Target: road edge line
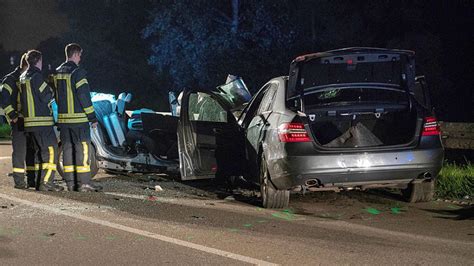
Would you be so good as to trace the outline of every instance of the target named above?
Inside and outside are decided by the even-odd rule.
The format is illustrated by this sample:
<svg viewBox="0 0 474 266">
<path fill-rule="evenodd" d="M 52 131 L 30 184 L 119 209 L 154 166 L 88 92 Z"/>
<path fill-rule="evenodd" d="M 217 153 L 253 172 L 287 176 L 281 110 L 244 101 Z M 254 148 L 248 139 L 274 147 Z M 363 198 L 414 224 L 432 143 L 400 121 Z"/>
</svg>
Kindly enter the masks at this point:
<svg viewBox="0 0 474 266">
<path fill-rule="evenodd" d="M 273 263 L 238 254 L 205 246 L 182 240 L 170 237 L 135 228 L 119 224 L 104 220 L 70 212 L 66 210 L 63 210 L 49 206 L 40 203 L 36 203 L 25 200 L 1 193 L 0 194 L 0 198 L 6 199 L 12 201 L 35 208 L 40 209 L 60 215 L 62 215 L 77 219 L 96 224 L 131 233 L 151 238 L 165 242 L 185 247 L 216 255 L 223 257 L 257 265 L 279 265 Z"/>
</svg>

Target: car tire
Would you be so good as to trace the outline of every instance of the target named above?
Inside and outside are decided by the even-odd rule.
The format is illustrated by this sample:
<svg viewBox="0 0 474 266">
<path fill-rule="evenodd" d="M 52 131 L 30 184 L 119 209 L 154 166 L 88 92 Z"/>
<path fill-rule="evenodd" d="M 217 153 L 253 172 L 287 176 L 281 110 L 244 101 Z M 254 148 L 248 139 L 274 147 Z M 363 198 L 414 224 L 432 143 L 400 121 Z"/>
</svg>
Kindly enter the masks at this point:
<svg viewBox="0 0 474 266">
<path fill-rule="evenodd" d="M 290 190 L 280 190 L 276 189 L 270 179 L 270 176 L 266 162 L 263 156 L 262 156 L 260 168 L 260 187 L 262 202 L 262 207 L 267 208 L 276 209 L 288 207 L 290 195 Z"/>
<path fill-rule="evenodd" d="M 425 181 L 418 183 L 410 183 L 407 188 L 402 190 L 402 194 L 407 201 L 411 203 L 422 202 L 427 202 L 432 201 L 434 197 L 435 187 L 435 181 L 433 180 L 427 180 L 429 181 Z"/>
<path fill-rule="evenodd" d="M 92 178 L 97 174 L 99 169 L 96 157 L 96 151 L 94 146 L 90 144 L 89 157 L 90 155 L 91 167 L 91 178 Z M 58 148 L 58 160 L 57 171 L 60 176 L 64 178 L 64 173 L 63 156 L 63 152 L 61 144 Z"/>
</svg>

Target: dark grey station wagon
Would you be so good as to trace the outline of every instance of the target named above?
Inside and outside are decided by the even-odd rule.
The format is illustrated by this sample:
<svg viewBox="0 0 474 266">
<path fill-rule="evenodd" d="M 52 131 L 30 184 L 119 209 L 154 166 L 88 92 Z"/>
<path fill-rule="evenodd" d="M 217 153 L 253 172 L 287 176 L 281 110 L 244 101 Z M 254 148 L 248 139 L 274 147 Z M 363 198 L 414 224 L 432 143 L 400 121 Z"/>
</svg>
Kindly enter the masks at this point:
<svg viewBox="0 0 474 266">
<path fill-rule="evenodd" d="M 291 63 L 289 76 L 278 77 L 269 81 L 250 99 L 250 94 L 243 83 L 225 85 L 213 90 L 186 90 L 183 95 L 178 132 L 181 175 L 183 179 L 211 178 L 217 175 L 238 175 L 260 186 L 264 208 L 280 208 L 288 206 L 290 191 L 312 191 L 365 189 L 385 187 L 401 188 L 408 201 L 414 202 L 431 200 L 434 192 L 434 180 L 441 168 L 444 154 L 437 121 L 432 111 L 429 93 L 423 78 L 416 78 L 415 71 L 414 51 L 373 48 L 348 48 L 300 56 Z M 242 105 L 249 100 L 243 111 Z"/>
</svg>

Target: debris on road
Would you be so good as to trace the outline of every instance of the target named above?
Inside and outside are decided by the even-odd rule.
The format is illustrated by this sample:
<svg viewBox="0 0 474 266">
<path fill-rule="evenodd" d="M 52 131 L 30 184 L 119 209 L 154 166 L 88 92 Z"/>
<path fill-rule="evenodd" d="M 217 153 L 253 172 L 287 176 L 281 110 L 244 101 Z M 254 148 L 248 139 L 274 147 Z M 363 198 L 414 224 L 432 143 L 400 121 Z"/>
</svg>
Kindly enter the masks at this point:
<svg viewBox="0 0 474 266">
<path fill-rule="evenodd" d="M 148 196 L 147 200 L 150 201 L 157 201 L 157 197 L 151 195 L 149 196 Z"/>
<path fill-rule="evenodd" d="M 226 196 L 228 197 L 224 198 L 224 200 L 229 201 L 235 201 L 235 197 L 233 195 L 229 195 L 231 196 Z"/>
<path fill-rule="evenodd" d="M 381 213 L 382 212 L 374 208 L 366 208 L 365 210 L 369 213 L 373 215 L 377 215 Z"/>
<path fill-rule="evenodd" d="M 289 221 L 294 220 L 295 217 L 294 216 L 293 212 L 290 210 L 287 209 L 277 213 L 272 213 L 272 215 L 273 217 L 283 219 Z"/>
<path fill-rule="evenodd" d="M 157 192 L 163 191 L 163 188 L 159 185 L 155 185 L 155 191 L 159 191 Z"/>
<path fill-rule="evenodd" d="M 400 208 L 394 207 L 396 208 L 391 208 L 391 213 L 394 214 L 400 214 L 401 212 Z"/>
</svg>

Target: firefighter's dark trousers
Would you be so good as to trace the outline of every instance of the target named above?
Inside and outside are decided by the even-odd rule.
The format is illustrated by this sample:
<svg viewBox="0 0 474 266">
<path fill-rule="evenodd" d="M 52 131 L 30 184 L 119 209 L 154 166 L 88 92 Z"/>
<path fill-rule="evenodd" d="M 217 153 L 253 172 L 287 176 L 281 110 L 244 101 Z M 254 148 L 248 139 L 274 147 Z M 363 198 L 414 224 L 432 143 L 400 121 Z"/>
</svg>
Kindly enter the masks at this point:
<svg viewBox="0 0 474 266">
<path fill-rule="evenodd" d="M 91 180 L 90 155 L 91 140 L 89 123 L 84 125 L 73 127 L 61 127 L 60 132 L 60 137 L 63 153 L 63 158 L 64 178 L 68 186 L 79 186 L 83 184 L 90 184 Z"/>
<path fill-rule="evenodd" d="M 58 161 L 58 150 L 57 139 L 53 127 L 44 127 L 43 129 L 27 133 L 27 136 L 31 138 L 34 144 L 34 146 L 39 155 L 38 163 L 40 168 L 39 181 L 37 184 L 37 188 L 39 185 L 39 183 L 49 184 L 53 183 Z"/>
<path fill-rule="evenodd" d="M 30 139 L 24 131 L 22 118 L 18 119 L 17 123 L 12 124 L 12 155 L 13 177 L 16 185 L 21 185 L 25 182 L 24 178 L 25 174 L 25 160 L 26 162 L 26 169 L 28 185 L 30 187 L 35 187 L 36 179 L 39 175 L 40 166 L 38 163 L 38 157 L 34 147 L 34 144 L 31 138 Z"/>
</svg>

